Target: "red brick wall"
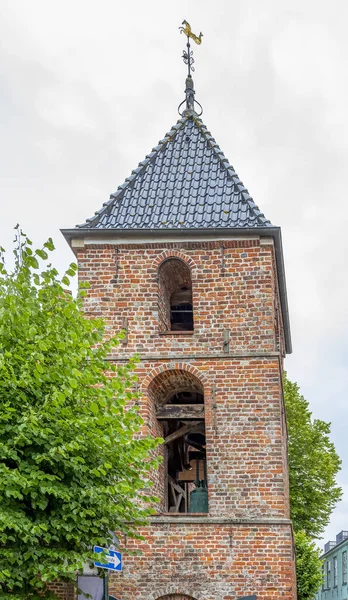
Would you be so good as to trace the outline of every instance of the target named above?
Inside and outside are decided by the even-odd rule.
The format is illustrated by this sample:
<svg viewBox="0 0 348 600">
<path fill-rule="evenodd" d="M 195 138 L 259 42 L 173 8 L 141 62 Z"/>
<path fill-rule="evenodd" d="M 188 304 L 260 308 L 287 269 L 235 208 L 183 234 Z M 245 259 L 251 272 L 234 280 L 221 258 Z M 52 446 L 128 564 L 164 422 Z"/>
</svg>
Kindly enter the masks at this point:
<svg viewBox="0 0 348 600">
<path fill-rule="evenodd" d="M 165 398 L 171 385 L 179 387 L 183 380 L 187 388 L 190 384 L 188 375 L 184 378 L 180 374 L 193 369 L 192 378 L 202 382 L 204 392 L 209 500 L 209 514 L 236 518 L 288 516 L 288 507 L 284 475 L 284 458 L 282 440 L 282 416 L 280 371 L 277 358 L 256 358 L 234 359 L 223 357 L 219 359 L 192 359 L 188 361 L 174 362 L 170 360 L 142 361 L 137 368 L 142 394 L 139 401 L 148 431 L 157 435 L 161 433 L 154 409 L 154 389 Z M 164 480 L 161 473 L 157 472 L 155 493 L 164 496 Z M 168 389 L 164 384 L 164 374 L 169 378 Z M 215 399 L 212 395 L 213 383 L 216 387 Z M 215 415 L 213 408 L 214 402 L 216 406 Z"/>
<path fill-rule="evenodd" d="M 101 316 L 107 320 L 110 333 L 119 332 L 126 317 L 128 321 L 128 342 L 119 346 L 110 360 L 122 361 L 135 352 L 140 353 L 141 361 L 137 368 L 141 395 L 139 401 L 145 424 L 144 431 L 161 436 L 162 425 L 156 420 L 156 404 L 163 402 L 171 390 L 178 391 L 180 385 L 204 392 L 209 502 L 209 515 L 196 522 L 173 522 L 173 515 L 162 517 L 144 530 L 145 542 L 129 543 L 127 548 L 143 550 L 140 556 L 126 556 L 124 573 L 114 576 L 111 591 L 119 600 L 183 600 L 235 600 L 240 596 L 257 593 L 259 600 L 296 599 L 291 527 L 288 521 L 289 513 L 286 438 L 281 380 L 284 343 L 273 244 L 256 239 L 204 242 L 158 244 L 90 245 L 78 250 L 79 278 L 90 283 L 85 309 L 89 316 Z M 183 259 L 191 270 L 194 316 L 194 332 L 161 334 L 158 315 L 159 291 L 158 268 L 165 259 L 172 256 Z M 158 513 L 165 511 L 164 465 L 153 474 L 154 492 L 161 497 Z M 229 348 L 224 347 L 224 329 L 229 331 Z"/>
<path fill-rule="evenodd" d="M 165 353 L 177 352 L 184 353 L 223 352 L 223 329 L 230 330 L 230 352 L 276 351 L 277 346 L 275 337 L 273 247 L 261 245 L 258 240 L 224 241 L 223 255 L 220 242 L 174 244 L 122 245 L 117 248 L 117 267 L 115 246 L 90 245 L 78 250 L 79 275 L 81 280 L 88 281 L 91 285 L 85 305 L 87 314 L 102 316 L 108 321 L 112 333 L 122 329 L 122 319 L 127 316 L 129 325 L 128 343 L 127 348 L 128 352 Z M 168 256 L 180 256 L 191 268 L 194 314 L 194 334 L 189 336 L 175 335 L 159 335 L 158 300 L 159 289 L 158 278 L 158 266 Z"/>
<path fill-rule="evenodd" d="M 152 600 L 173 595 L 176 600 L 175 594 L 192 596 L 195 600 L 235 600 L 240 596 L 257 594 L 258 600 L 275 600 L 295 598 L 291 533 L 289 525 L 254 525 L 207 523 L 200 524 L 190 523 L 184 524 L 158 523 L 141 531 L 147 541 L 137 542 L 136 547 L 142 551 L 141 556 L 127 556 L 124 560 L 124 570 L 122 574 L 111 576 L 110 591 L 120 600 Z M 127 549 L 133 549 L 136 545 L 129 540 Z"/>
<path fill-rule="evenodd" d="M 55 582 L 48 585 L 49 589 L 54 593 L 58 595 L 61 600 L 75 600 L 75 596 L 76 596 L 75 592 L 74 585 L 70 583 L 59 582 Z"/>
</svg>

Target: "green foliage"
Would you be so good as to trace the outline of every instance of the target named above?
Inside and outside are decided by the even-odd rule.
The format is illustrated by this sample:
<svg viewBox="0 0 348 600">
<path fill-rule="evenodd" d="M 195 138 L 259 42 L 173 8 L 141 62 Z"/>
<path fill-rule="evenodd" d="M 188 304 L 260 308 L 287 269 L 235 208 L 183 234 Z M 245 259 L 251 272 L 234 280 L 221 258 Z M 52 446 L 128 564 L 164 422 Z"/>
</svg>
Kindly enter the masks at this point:
<svg viewBox="0 0 348 600">
<path fill-rule="evenodd" d="M 284 392 L 287 416 L 289 450 L 290 510 L 295 531 L 304 531 L 310 538 L 317 537 L 322 534 L 329 521 L 332 512 L 342 494 L 341 488 L 337 485 L 336 476 L 340 469 L 341 461 L 336 452 L 334 445 L 329 439 L 330 429 L 330 424 L 318 419 L 313 419 L 308 407 L 308 403 L 300 393 L 297 384 L 290 382 L 285 376 L 284 383 Z"/>
<path fill-rule="evenodd" d="M 39 250 L 33 250 L 30 240 L 18 234 L 14 274 L 8 273 L 4 266 L 4 250 L 1 248 L 0 281 L 0 453 L 0 596 L 16 599 L 48 597 L 47 582 L 74 580 L 76 570 L 93 558 L 92 547 L 96 545 L 107 546 L 111 543 L 113 530 L 128 535 L 136 535 L 136 529 L 152 512 L 151 505 L 156 499 L 149 494 L 145 497 L 140 491 L 150 487 L 149 470 L 158 464 L 158 460 L 150 457 L 159 440 L 141 436 L 142 421 L 130 390 L 135 380 L 133 372 L 134 359 L 120 368 L 107 361 L 107 356 L 119 341 L 116 337 L 105 342 L 105 325 L 100 319 L 90 320 L 83 316 L 82 307 L 83 289 L 75 301 L 63 288 L 76 273 L 77 266 L 72 263 L 61 281 L 56 270 L 48 263 L 48 256 L 54 247 L 51 239 Z"/>
<path fill-rule="evenodd" d="M 313 419 L 308 407 L 308 403 L 300 393 L 297 384 L 289 381 L 285 374 L 284 381 L 284 395 L 287 415 L 290 494 L 290 510 L 295 532 L 296 564 L 296 569 L 298 600 L 312 600 L 322 584 L 322 562 L 319 557 L 320 553 L 312 539 L 322 534 L 329 521 L 331 513 L 342 494 L 341 488 L 337 485 L 336 476 L 340 469 L 341 461 L 336 452 L 334 445 L 329 439 L 330 429 L 330 424 L 317 419 Z"/>
<path fill-rule="evenodd" d="M 322 572 L 322 562 L 319 557 L 320 553 L 315 544 L 307 534 L 303 531 L 297 531 L 295 534 L 296 558 L 297 592 L 298 596 L 298 600 L 312 600 L 322 584 L 323 577 Z"/>
</svg>

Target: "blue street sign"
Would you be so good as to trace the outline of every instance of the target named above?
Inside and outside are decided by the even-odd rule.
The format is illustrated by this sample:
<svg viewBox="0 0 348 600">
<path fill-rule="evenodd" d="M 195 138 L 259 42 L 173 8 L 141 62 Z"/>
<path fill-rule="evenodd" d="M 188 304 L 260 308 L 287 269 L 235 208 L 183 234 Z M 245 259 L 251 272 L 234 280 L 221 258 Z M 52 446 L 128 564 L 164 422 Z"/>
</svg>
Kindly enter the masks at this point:
<svg viewBox="0 0 348 600">
<path fill-rule="evenodd" d="M 115 571 L 122 571 L 122 553 L 109 549 L 103 548 L 95 545 L 94 550 L 95 553 L 105 553 L 107 562 L 106 563 L 94 562 L 95 566 L 100 568 L 107 569 Z"/>
</svg>

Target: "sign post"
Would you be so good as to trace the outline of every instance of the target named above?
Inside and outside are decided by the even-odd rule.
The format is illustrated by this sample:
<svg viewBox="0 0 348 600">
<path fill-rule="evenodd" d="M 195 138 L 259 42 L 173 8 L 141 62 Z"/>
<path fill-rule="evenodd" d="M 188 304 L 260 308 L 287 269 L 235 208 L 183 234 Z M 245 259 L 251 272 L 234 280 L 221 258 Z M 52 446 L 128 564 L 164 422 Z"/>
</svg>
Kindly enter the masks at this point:
<svg viewBox="0 0 348 600">
<path fill-rule="evenodd" d="M 104 572 L 104 584 L 103 588 L 104 594 L 104 600 L 108 600 L 109 599 L 109 595 L 108 591 L 109 585 L 108 586 L 109 580 L 108 572 Z"/>
<path fill-rule="evenodd" d="M 104 574 L 103 583 L 103 600 L 109 600 L 109 588 L 108 584 L 109 576 L 109 571 L 122 571 L 122 555 L 121 553 L 111 549 L 107 549 L 99 546 L 94 546 L 94 554 L 105 554 L 107 562 L 104 563 L 95 561 L 93 566 L 101 568 L 106 570 Z"/>
</svg>

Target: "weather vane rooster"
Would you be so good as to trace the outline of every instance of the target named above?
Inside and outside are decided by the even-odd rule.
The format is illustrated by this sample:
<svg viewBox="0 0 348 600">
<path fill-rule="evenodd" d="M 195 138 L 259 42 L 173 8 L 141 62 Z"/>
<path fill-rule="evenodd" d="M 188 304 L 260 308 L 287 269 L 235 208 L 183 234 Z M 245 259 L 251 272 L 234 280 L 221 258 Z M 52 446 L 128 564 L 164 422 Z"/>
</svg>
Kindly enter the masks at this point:
<svg viewBox="0 0 348 600">
<path fill-rule="evenodd" d="M 194 63 L 193 52 L 190 47 L 190 39 L 192 39 L 196 44 L 201 45 L 203 35 L 201 31 L 198 37 L 192 31 L 189 23 L 185 19 L 179 28 L 180 32 L 187 36 L 187 45 L 186 43 L 187 50 L 184 50 L 182 57 L 184 62 L 188 67 L 188 75 L 186 80 L 185 99 L 178 107 L 179 114 L 182 115 L 181 108 L 186 103 L 186 111 L 195 112 L 195 103 L 199 106 L 200 110 L 199 117 L 203 111 L 201 104 L 195 99 L 195 94 L 191 71 L 194 72 L 196 68 L 192 67 Z"/>
<path fill-rule="evenodd" d="M 201 44 L 203 35 L 201 31 L 198 37 L 191 30 L 190 24 L 185 19 L 182 24 L 186 26 L 184 27 L 179 27 L 180 32 L 183 33 L 188 37 L 189 37 L 195 41 L 198 45 Z"/>
<path fill-rule="evenodd" d="M 182 55 L 184 63 L 188 65 L 188 76 L 191 76 L 191 71 L 195 72 L 194 71 L 193 63 L 195 62 L 193 58 L 193 52 L 190 48 L 190 37 L 196 44 L 201 45 L 203 35 L 201 31 L 198 37 L 192 32 L 190 24 L 185 20 L 184 20 L 181 27 L 179 27 L 180 32 L 187 36 L 187 50 L 188 51 L 184 50 Z"/>
</svg>

